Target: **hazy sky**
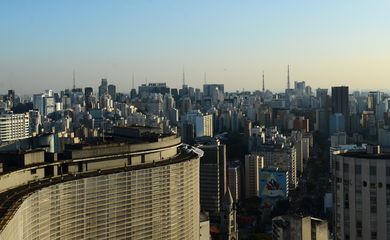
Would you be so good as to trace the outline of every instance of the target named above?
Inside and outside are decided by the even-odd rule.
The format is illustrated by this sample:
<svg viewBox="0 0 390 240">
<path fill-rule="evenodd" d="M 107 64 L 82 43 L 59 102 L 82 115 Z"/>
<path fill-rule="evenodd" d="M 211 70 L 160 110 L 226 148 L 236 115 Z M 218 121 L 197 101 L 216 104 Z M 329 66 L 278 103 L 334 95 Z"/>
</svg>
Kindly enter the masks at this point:
<svg viewBox="0 0 390 240">
<path fill-rule="evenodd" d="M 45 0 L 0 1 L 0 94 L 11 88 L 20 93 L 38 93 L 45 89 L 59 90 L 72 87 L 72 70 L 76 69 L 77 87 L 92 86 L 96 88 L 102 78 L 108 78 L 109 82 L 116 84 L 119 91 L 126 92 L 131 88 L 131 76 L 134 71 L 136 85 L 144 83 L 146 77 L 148 82 L 167 82 L 170 87 L 180 87 L 182 80 L 182 69 L 184 65 L 187 84 L 197 87 L 203 85 L 203 74 L 207 72 L 207 83 L 224 83 L 226 89 L 254 90 L 260 88 L 261 70 L 265 71 L 267 89 L 278 90 L 286 88 L 286 67 L 290 63 L 292 80 L 305 81 L 314 88 L 335 85 L 348 85 L 352 88 L 379 89 L 389 89 L 390 77 L 390 1 L 346 0 L 308 1 L 219 1 L 215 0 L 201 1 L 165 1 L 129 0 L 124 1 L 74 0 Z"/>
</svg>

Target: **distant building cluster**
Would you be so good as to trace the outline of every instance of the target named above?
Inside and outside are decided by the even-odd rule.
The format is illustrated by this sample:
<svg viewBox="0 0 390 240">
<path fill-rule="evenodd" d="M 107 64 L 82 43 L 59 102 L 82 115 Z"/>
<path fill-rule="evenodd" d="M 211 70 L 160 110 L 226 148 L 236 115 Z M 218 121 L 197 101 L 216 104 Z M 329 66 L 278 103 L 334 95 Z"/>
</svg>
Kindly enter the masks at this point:
<svg viewBox="0 0 390 240">
<path fill-rule="evenodd" d="M 0 220 L 0 235 L 5 239 L 23 239 L 28 234 L 44 238 L 43 232 L 57 234 L 61 237 L 83 239 L 90 234 L 98 239 L 122 238 L 147 239 L 239 239 L 241 226 L 258 227 L 267 219 L 273 239 L 329 239 L 388 239 L 390 235 L 390 196 L 389 192 L 390 160 L 390 95 L 379 91 L 361 92 L 357 91 L 350 93 L 348 86 L 334 86 L 329 89 L 321 88 L 314 90 L 302 80 L 290 84 L 289 68 L 285 92 L 275 93 L 265 89 L 264 76 L 262 90 L 226 92 L 224 84 L 204 84 L 202 89 L 187 86 L 184 73 L 182 88 L 171 88 L 165 83 L 153 82 L 143 84 L 125 93 L 121 92 L 106 79 L 102 79 L 97 89 L 90 87 L 67 89 L 57 92 L 49 90 L 28 96 L 19 96 L 11 89 L 0 100 L 0 199 L 21 186 L 34 186 L 34 191 L 20 195 L 28 197 L 20 204 L 31 210 L 15 210 L 10 208 L 2 214 L 12 219 L 8 222 Z M 325 191 L 323 211 L 315 216 L 303 215 L 304 210 L 294 206 L 296 199 L 302 200 L 299 194 L 310 188 L 308 166 L 320 158 L 325 160 L 326 168 L 319 171 L 325 175 L 325 186 L 318 186 L 318 193 Z M 72 228 L 58 228 L 62 221 L 75 224 L 69 216 L 79 213 L 70 210 L 69 214 L 41 210 L 51 206 L 80 209 L 83 229 L 88 229 L 82 233 Z M 32 225 L 22 221 L 22 215 L 34 219 L 35 210 L 50 220 L 47 225 Z M 43 205 L 38 199 L 45 197 L 55 199 L 74 193 L 75 198 Z M 277 216 L 272 216 L 284 201 L 290 204 L 290 212 Z M 89 201 L 103 212 L 78 205 L 78 201 Z M 255 214 L 246 210 L 250 201 L 257 203 Z M 29 230 L 15 233 L 17 225 Z M 86 217 L 91 214 L 97 218 L 96 223 Z M 41 187 L 35 186 L 37 182 L 48 183 Z M 110 195 L 114 188 L 116 192 L 113 200 Z M 59 193 L 58 188 L 65 190 Z"/>
</svg>

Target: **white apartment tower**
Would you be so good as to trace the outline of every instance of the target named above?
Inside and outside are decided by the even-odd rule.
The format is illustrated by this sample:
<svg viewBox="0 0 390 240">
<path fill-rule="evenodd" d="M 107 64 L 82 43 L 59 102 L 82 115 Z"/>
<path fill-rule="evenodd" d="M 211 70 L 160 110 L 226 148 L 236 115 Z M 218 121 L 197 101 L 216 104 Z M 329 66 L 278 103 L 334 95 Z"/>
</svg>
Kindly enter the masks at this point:
<svg viewBox="0 0 390 240">
<path fill-rule="evenodd" d="M 245 155 L 245 198 L 251 198 L 249 197 L 259 196 L 259 169 L 264 167 L 264 157 L 256 154 L 248 154 L 250 155 Z"/>
<path fill-rule="evenodd" d="M 29 117 L 28 113 L 26 114 L 14 114 L 11 112 L 7 112 L 5 113 L 0 113 L 0 143 L 2 142 L 6 142 L 27 138 L 30 136 L 29 125 Z"/>
</svg>

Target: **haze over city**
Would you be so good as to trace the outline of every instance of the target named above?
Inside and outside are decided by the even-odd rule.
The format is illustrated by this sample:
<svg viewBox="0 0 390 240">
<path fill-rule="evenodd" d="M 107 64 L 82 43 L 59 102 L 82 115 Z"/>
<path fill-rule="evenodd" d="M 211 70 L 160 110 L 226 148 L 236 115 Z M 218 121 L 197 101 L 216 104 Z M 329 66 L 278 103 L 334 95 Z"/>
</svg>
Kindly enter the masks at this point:
<svg viewBox="0 0 390 240">
<path fill-rule="evenodd" d="M 261 72 L 265 71 L 266 89 L 280 91 L 286 88 L 287 63 L 291 65 L 291 80 L 296 81 L 305 81 L 314 88 L 335 85 L 349 85 L 351 89 L 386 89 L 384 85 L 390 78 L 390 69 L 387 65 L 390 60 L 390 20 L 389 15 L 390 3 L 386 1 L 305 1 L 296 2 L 288 1 L 247 1 L 243 2 L 223 1 L 9 1 L 1 1 L 0 6 L 1 15 L 0 28 L 0 89 L 14 89 L 21 94 L 30 94 L 47 89 L 59 90 L 72 87 L 72 71 L 76 70 L 77 87 L 93 86 L 103 77 L 117 85 L 118 91 L 128 92 L 131 87 L 131 75 L 135 74 L 135 86 L 147 82 L 164 82 L 173 87 L 182 85 L 182 71 L 184 67 L 187 83 L 195 87 L 202 87 L 205 71 L 208 83 L 224 83 L 227 91 L 261 89 Z"/>
</svg>

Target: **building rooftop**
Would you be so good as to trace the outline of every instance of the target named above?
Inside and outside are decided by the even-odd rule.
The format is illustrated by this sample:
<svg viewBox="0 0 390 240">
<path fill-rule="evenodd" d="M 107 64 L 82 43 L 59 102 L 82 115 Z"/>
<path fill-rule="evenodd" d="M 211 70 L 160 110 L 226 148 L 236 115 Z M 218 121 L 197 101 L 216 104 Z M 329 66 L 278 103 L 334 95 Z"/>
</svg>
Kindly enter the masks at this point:
<svg viewBox="0 0 390 240">
<path fill-rule="evenodd" d="M 15 181 L 15 185 L 0 188 L 0 231 L 12 217 L 14 213 L 20 206 L 24 199 L 34 192 L 49 186 L 78 179 L 87 178 L 117 173 L 163 166 L 191 160 L 200 156 L 196 149 L 183 148 L 180 139 L 174 136 L 170 136 L 156 142 L 146 142 L 133 144 L 116 139 L 108 142 L 104 142 L 93 144 L 85 144 L 69 145 L 67 150 L 72 154 L 65 154 L 59 160 L 49 161 L 42 161 L 37 164 L 26 166 L 21 165 L 11 171 L 1 175 L 0 178 L 7 178 L 12 181 L 12 178 L 19 177 L 23 174 L 26 179 Z M 44 169 L 45 174 L 31 180 L 30 174 L 35 174 L 38 169 Z M 54 172 L 47 174 L 46 170 L 50 168 L 57 169 L 62 169 L 61 174 Z M 23 154 L 43 151 L 37 149 L 12 154 Z M 132 155 L 139 156 L 138 160 L 133 162 Z M 149 153 L 152 158 L 140 157 Z M 88 165 L 88 168 L 79 168 L 84 165 Z M 166 151 L 163 155 L 161 151 Z M 158 156 L 154 153 L 159 152 Z"/>
</svg>

